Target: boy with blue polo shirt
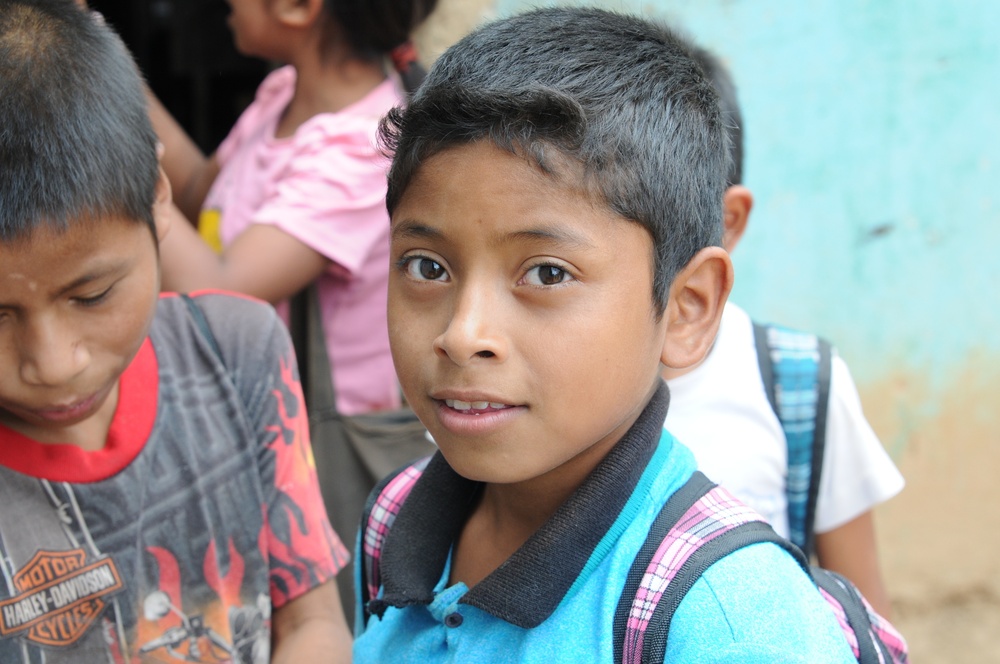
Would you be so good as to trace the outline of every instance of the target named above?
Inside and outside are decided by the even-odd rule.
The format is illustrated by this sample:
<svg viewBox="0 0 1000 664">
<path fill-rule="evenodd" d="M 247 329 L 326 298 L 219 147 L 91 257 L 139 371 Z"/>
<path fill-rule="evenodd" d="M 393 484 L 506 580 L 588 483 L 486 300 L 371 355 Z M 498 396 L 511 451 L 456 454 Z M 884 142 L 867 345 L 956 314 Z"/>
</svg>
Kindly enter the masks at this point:
<svg viewBox="0 0 1000 664">
<path fill-rule="evenodd" d="M 733 277 L 729 258 L 720 245 L 727 143 L 715 93 L 680 41 L 668 31 L 641 20 L 596 9 L 543 9 L 485 26 L 443 54 L 406 109 L 393 112 L 383 125 L 383 139 L 394 152 L 387 203 L 392 219 L 389 318 L 393 356 L 406 397 L 439 445 L 440 453 L 401 475 L 419 478 L 395 499 L 402 504 L 380 549 L 377 574 L 361 563 L 354 661 L 487 662 L 610 661 L 615 651 L 615 617 L 628 574 L 657 514 L 696 468 L 691 454 L 661 428 L 669 400 L 658 366 L 690 367 L 704 356 L 715 335 Z M 664 662 L 849 662 L 853 658 L 833 615 L 793 558 L 770 543 L 747 546 L 715 563 L 693 584 L 673 616 Z"/>
</svg>

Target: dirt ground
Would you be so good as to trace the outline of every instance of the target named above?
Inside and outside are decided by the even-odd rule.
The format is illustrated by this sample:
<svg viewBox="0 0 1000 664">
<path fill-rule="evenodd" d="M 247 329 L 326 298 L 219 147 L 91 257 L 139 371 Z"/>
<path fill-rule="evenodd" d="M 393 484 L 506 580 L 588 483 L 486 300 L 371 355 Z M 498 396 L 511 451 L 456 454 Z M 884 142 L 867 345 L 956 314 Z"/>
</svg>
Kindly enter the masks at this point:
<svg viewBox="0 0 1000 664">
<path fill-rule="evenodd" d="M 893 622 L 906 637 L 910 647 L 911 662 L 915 664 L 1000 664 L 1000 599 L 984 595 L 958 597 L 935 606 L 916 606 L 898 605 L 894 606 Z"/>
</svg>

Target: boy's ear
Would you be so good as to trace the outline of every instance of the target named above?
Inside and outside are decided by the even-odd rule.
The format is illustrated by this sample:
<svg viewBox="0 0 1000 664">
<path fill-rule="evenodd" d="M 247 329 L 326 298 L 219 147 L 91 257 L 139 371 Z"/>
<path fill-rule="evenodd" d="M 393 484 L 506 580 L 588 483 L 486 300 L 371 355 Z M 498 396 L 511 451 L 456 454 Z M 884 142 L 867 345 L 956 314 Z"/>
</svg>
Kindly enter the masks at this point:
<svg viewBox="0 0 1000 664">
<path fill-rule="evenodd" d="M 663 315 L 666 322 L 664 343 L 660 362 L 671 369 L 681 370 L 697 365 L 707 354 L 715 339 L 724 306 L 732 287 L 734 279 L 732 264 L 727 251 L 720 247 L 707 247 L 700 250 L 678 274 L 671 285 L 668 303 Z"/>
<path fill-rule="evenodd" d="M 746 229 L 749 217 L 753 204 L 753 196 L 749 189 L 742 185 L 732 185 L 724 192 L 724 231 L 723 242 L 725 249 L 731 253 L 735 248 Z"/>
<path fill-rule="evenodd" d="M 172 189 L 164 170 L 161 165 L 159 169 L 159 174 L 155 188 L 155 195 L 153 207 L 153 215 L 158 243 L 162 241 L 169 230 L 173 212 Z"/>
<path fill-rule="evenodd" d="M 299 28 L 311 26 L 321 14 L 324 0 L 271 0 L 271 11 L 276 18 L 287 26 Z"/>
</svg>

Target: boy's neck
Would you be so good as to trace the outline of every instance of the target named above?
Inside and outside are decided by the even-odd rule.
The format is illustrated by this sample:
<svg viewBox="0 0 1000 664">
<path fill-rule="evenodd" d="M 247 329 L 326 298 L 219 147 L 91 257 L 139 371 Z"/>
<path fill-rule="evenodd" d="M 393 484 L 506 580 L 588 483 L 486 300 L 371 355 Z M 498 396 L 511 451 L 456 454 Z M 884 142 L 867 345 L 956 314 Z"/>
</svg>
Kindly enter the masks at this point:
<svg viewBox="0 0 1000 664">
<path fill-rule="evenodd" d="M 471 588 L 491 573 L 505 561 L 548 521 L 560 506 L 566 502 L 618 440 L 599 449 L 591 448 L 584 454 L 545 475 L 518 484 L 486 484 L 477 505 L 473 509 L 455 545 L 449 585 L 461 581 Z"/>
</svg>

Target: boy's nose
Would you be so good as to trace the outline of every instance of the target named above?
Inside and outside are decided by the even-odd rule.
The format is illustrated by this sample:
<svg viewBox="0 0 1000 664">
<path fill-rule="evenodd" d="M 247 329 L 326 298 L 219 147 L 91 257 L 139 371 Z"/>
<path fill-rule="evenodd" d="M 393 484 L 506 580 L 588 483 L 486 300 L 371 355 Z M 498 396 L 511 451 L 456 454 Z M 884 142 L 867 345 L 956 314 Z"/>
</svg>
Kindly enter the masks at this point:
<svg viewBox="0 0 1000 664">
<path fill-rule="evenodd" d="M 54 387 L 66 385 L 86 369 L 90 361 L 90 354 L 79 337 L 54 325 L 35 325 L 28 331 L 22 347 L 21 378 L 25 383 L 42 387 Z"/>
<path fill-rule="evenodd" d="M 507 352 L 507 344 L 502 333 L 503 307 L 493 298 L 482 292 L 465 292 L 459 296 L 452 315 L 445 330 L 433 343 L 437 354 L 445 356 L 458 365 L 464 365 L 476 359 L 505 359 Z"/>
</svg>

